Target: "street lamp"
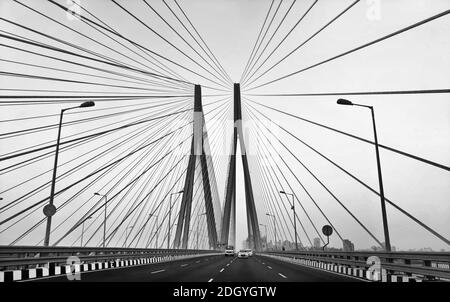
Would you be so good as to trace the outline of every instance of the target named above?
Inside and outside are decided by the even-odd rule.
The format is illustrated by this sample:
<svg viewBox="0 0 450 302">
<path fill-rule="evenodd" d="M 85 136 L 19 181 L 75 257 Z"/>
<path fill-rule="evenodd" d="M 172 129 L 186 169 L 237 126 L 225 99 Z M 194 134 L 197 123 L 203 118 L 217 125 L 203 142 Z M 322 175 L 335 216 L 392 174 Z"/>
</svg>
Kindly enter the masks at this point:
<svg viewBox="0 0 450 302">
<path fill-rule="evenodd" d="M 268 237 L 267 232 L 267 225 L 265 224 L 261 224 L 261 223 L 258 225 L 263 226 L 264 226 L 265 230 L 265 247 L 267 251 L 267 235 Z"/>
<path fill-rule="evenodd" d="M 130 226 L 125 229 L 125 234 L 126 232 L 125 236 L 126 234 L 125 241 L 125 249 L 127 246 L 127 236 L 128 238 L 127 230 L 134 227 L 134 225 L 132 226 Z"/>
<path fill-rule="evenodd" d="M 105 198 L 104 209 L 104 224 L 103 241 L 103 246 L 105 249 L 106 245 L 106 230 L 107 212 L 107 195 L 105 194 L 101 194 L 97 192 L 93 195 L 104 197 Z"/>
<path fill-rule="evenodd" d="M 281 194 L 288 195 L 292 196 L 292 203 L 291 208 L 293 211 L 293 216 L 294 214 L 293 220 L 294 218 L 293 224 L 294 222 L 295 241 L 296 250 L 298 251 L 297 233 L 296 224 L 296 216 L 294 200 L 294 194 L 285 192 L 286 191 L 280 191 Z"/>
<path fill-rule="evenodd" d="M 158 239 L 159 235 L 158 222 L 158 215 L 153 214 L 149 214 L 149 220 L 152 217 L 156 217 L 156 221 L 157 231 L 155 232 L 156 236 L 156 248 L 158 248 Z"/>
<path fill-rule="evenodd" d="M 169 217 L 168 224 L 168 234 L 167 249 L 170 249 L 170 230 L 171 218 L 172 200 L 172 195 L 179 194 L 183 193 L 185 191 L 183 190 L 176 192 L 170 194 L 169 203 L 169 214 L 168 219 Z"/>
<path fill-rule="evenodd" d="M 382 215 L 384 231 L 385 243 L 385 248 L 387 252 L 391 251 L 390 239 L 388 226 L 386 209 L 385 202 L 384 191 L 382 177 L 381 167 L 378 142 L 376 128 L 374 110 L 372 106 L 363 105 L 359 104 L 355 104 L 348 100 L 342 98 L 337 100 L 337 104 L 344 105 L 349 105 L 362 107 L 369 108 L 371 111 L 373 126 L 375 145 L 377 165 L 380 194 L 381 204 Z"/>
<path fill-rule="evenodd" d="M 196 248 L 198 251 L 199 247 L 199 241 L 198 243 L 199 237 L 199 230 L 200 216 L 205 215 L 207 214 L 205 213 L 200 214 L 196 215 L 198 216 L 197 223 L 197 228 L 196 232 L 197 234 L 196 238 L 197 236 L 196 241 Z"/>
<path fill-rule="evenodd" d="M 60 117 L 58 132 L 55 155 L 53 173 L 51 185 L 51 190 L 49 200 L 49 202 L 43 209 L 44 214 L 47 218 L 46 230 L 44 242 L 44 246 L 49 246 L 50 238 L 51 227 L 52 217 L 56 212 L 56 208 L 53 203 L 54 201 L 55 188 L 57 167 L 59 150 L 61 131 L 62 126 L 63 114 L 66 111 L 77 108 L 93 107 L 96 104 L 92 101 L 87 101 L 78 106 L 74 107 L 66 108 L 61 110 Z"/>
<path fill-rule="evenodd" d="M 266 213 L 266 215 L 273 218 L 274 226 L 274 231 L 275 245 L 275 249 L 277 249 L 277 241 L 276 230 L 276 226 L 275 215 L 269 214 L 271 213 Z"/>
<path fill-rule="evenodd" d="M 86 220 L 87 222 L 87 220 L 92 218 L 92 216 L 90 216 L 88 217 L 82 221 L 82 227 L 81 242 L 81 247 L 83 247 L 83 243 L 84 229 L 84 224 Z"/>
</svg>

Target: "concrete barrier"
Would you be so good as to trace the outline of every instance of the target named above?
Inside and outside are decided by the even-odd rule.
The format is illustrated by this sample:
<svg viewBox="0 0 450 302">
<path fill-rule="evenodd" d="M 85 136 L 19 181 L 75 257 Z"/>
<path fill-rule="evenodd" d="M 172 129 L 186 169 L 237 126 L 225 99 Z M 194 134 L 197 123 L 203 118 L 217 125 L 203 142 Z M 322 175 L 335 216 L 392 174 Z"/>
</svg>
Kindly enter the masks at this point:
<svg viewBox="0 0 450 302">
<path fill-rule="evenodd" d="M 217 253 L 213 253 L 209 254 L 199 254 L 186 255 L 149 257 L 143 258 L 124 260 L 111 260 L 104 262 L 99 262 L 78 264 L 46 267 L 40 267 L 20 270 L 0 271 L 0 283 L 35 279 L 44 277 L 55 276 L 59 276 L 69 274 L 117 268 L 145 265 L 156 263 L 166 262 L 184 259 L 217 255 L 221 255 Z"/>
<path fill-rule="evenodd" d="M 366 281 L 391 282 L 422 282 L 422 279 L 417 276 L 397 275 L 389 275 L 385 269 L 382 269 L 381 272 L 368 272 L 365 268 L 355 267 L 351 267 L 313 260 L 288 257 L 284 257 L 276 255 L 266 254 L 260 254 L 264 256 L 272 258 L 291 263 L 295 265 L 300 265 L 331 272 L 362 279 Z"/>
</svg>

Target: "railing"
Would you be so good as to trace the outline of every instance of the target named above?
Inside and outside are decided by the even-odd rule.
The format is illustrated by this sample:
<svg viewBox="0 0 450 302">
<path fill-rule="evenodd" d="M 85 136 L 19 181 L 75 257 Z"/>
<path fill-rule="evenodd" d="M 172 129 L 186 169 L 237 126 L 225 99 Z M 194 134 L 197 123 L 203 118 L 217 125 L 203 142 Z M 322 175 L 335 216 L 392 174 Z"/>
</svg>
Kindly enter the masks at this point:
<svg viewBox="0 0 450 302">
<path fill-rule="evenodd" d="M 362 268 L 366 270 L 373 265 L 372 261 L 368 261 L 369 257 L 376 256 L 379 260 L 380 268 L 386 275 L 396 275 L 417 276 L 425 280 L 445 279 L 450 282 L 450 253 L 446 252 L 363 252 L 304 251 L 297 252 L 265 252 L 261 254 L 273 255 L 293 259 L 303 259 L 312 261 L 316 261 L 327 264 L 339 265 L 348 268 Z"/>
<path fill-rule="evenodd" d="M 146 258 L 170 256 L 181 256 L 198 255 L 212 253 L 215 251 L 209 250 L 194 250 L 172 249 L 150 249 L 128 248 L 103 248 L 81 247 L 60 247 L 0 246 L 0 271 L 32 268 L 47 265 L 57 265 L 66 264 L 68 257 L 75 256 L 79 258 L 82 263 L 89 263 L 101 261 L 129 260 L 142 258 Z"/>
</svg>

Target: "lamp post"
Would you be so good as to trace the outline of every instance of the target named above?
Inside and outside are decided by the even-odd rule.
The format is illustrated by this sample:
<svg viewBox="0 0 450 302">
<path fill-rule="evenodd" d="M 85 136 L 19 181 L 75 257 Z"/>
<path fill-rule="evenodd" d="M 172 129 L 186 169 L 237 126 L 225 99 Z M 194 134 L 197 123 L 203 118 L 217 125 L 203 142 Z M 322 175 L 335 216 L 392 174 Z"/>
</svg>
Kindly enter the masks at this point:
<svg viewBox="0 0 450 302">
<path fill-rule="evenodd" d="M 101 194 L 97 192 L 93 195 L 104 197 L 105 198 L 104 209 L 104 221 L 103 226 L 104 224 L 103 241 L 103 246 L 105 249 L 106 245 L 106 230 L 107 212 L 107 195 L 105 194 Z"/>
<path fill-rule="evenodd" d="M 184 192 L 184 190 L 180 190 L 182 191 L 175 192 L 170 194 L 169 202 L 169 206 L 168 225 L 168 236 L 167 245 L 167 249 L 170 249 L 170 231 L 171 219 L 172 201 L 172 196 L 176 194 L 180 194 Z"/>
<path fill-rule="evenodd" d="M 132 226 L 130 226 L 125 229 L 125 234 L 126 232 L 125 236 L 126 234 L 125 241 L 125 248 L 127 248 L 127 236 L 128 238 L 127 230 L 134 227 L 134 225 Z"/>
<path fill-rule="evenodd" d="M 196 248 L 198 251 L 199 247 L 199 228 L 200 220 L 200 216 L 205 215 L 207 214 L 205 213 L 201 213 L 203 214 L 198 214 L 197 227 L 196 233 L 197 233 L 196 244 Z"/>
<path fill-rule="evenodd" d="M 53 203 L 54 201 L 55 188 L 56 178 L 58 159 L 60 140 L 62 124 L 63 116 L 64 112 L 72 109 L 79 108 L 92 107 L 96 104 L 92 101 L 87 101 L 78 106 L 67 108 L 61 109 L 58 131 L 54 164 L 52 179 L 51 186 L 51 190 L 49 199 L 49 203 L 43 208 L 44 215 L 47 217 L 46 230 L 44 242 L 44 246 L 49 246 L 50 238 L 51 227 L 52 217 L 56 212 L 56 208 Z"/>
<path fill-rule="evenodd" d="M 297 252 L 298 250 L 297 232 L 296 223 L 296 216 L 295 207 L 294 198 L 294 194 L 285 192 L 286 191 L 280 191 L 281 194 L 288 195 L 292 196 L 292 203 L 291 208 L 293 211 L 293 217 L 294 221 L 293 222 L 294 226 L 295 238 L 295 245 Z"/>
<path fill-rule="evenodd" d="M 387 252 L 391 252 L 391 248 L 389 232 L 388 225 L 386 209 L 385 202 L 384 191 L 382 177 L 381 167 L 378 142 L 376 128 L 375 118 L 373 106 L 362 105 L 360 104 L 355 104 L 348 100 L 344 99 L 338 99 L 337 104 L 355 106 L 369 108 L 371 111 L 372 121 L 373 125 L 374 137 L 375 144 L 376 156 L 378 175 L 379 185 L 381 204 L 382 216 L 384 232 L 385 242 L 385 248 Z"/>
<path fill-rule="evenodd" d="M 273 218 L 274 226 L 274 233 L 275 245 L 275 249 L 277 249 L 277 242 L 276 227 L 275 215 L 269 214 L 271 213 L 266 213 L 266 215 Z"/>
<path fill-rule="evenodd" d="M 149 214 L 149 220 L 152 217 L 156 217 L 156 221 L 157 231 L 155 232 L 156 238 L 156 248 L 158 248 L 158 239 L 159 235 L 158 222 L 158 215 L 153 214 Z"/>
<path fill-rule="evenodd" d="M 90 216 L 88 217 L 82 221 L 82 228 L 81 241 L 81 245 L 79 246 L 83 247 L 83 243 L 84 229 L 84 225 L 85 221 L 92 218 L 92 216 Z"/>
<path fill-rule="evenodd" d="M 258 225 L 263 226 L 264 226 L 265 230 L 265 247 L 267 251 L 267 225 L 265 224 L 261 224 L 261 223 Z"/>
</svg>

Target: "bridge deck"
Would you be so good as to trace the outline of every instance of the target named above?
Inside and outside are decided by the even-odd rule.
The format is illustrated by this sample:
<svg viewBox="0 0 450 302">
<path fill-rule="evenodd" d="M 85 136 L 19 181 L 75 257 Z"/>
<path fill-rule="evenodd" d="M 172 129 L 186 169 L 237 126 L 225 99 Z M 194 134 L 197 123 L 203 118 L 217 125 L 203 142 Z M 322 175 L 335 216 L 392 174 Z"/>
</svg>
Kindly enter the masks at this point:
<svg viewBox="0 0 450 302">
<path fill-rule="evenodd" d="M 134 282 L 358 282 L 358 279 L 353 278 L 311 268 L 289 264 L 275 259 L 256 255 L 247 259 L 242 259 L 220 256 L 207 256 L 170 262 L 145 265 L 126 268 L 108 269 L 100 271 L 82 273 L 81 277 L 81 281 L 92 282 L 119 282 L 117 281 Z M 40 281 L 69 281 L 65 275 L 57 277 L 53 277 L 42 279 L 34 279 Z"/>
</svg>

